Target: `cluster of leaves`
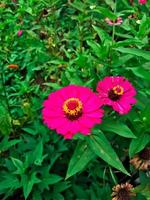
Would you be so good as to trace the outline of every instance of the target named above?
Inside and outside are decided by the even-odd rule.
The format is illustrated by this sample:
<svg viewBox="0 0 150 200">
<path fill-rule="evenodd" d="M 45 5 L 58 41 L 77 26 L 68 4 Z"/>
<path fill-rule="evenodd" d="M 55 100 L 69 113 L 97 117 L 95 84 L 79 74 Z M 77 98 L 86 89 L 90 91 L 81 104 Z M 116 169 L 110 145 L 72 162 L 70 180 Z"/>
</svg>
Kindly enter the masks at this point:
<svg viewBox="0 0 150 200">
<path fill-rule="evenodd" d="M 140 6 L 136 0 L 133 6 L 126 0 L 117 1 L 107 0 L 30 0 L 26 1 L 22 0 L 14 1 L 6 0 L 0 4 L 1 32 L 0 61 L 1 68 L 0 73 L 1 77 L 0 98 L 0 139 L 0 199 L 6 199 L 61 200 L 65 199 L 88 200 L 111 199 L 111 189 L 115 182 L 119 183 L 129 181 L 135 186 L 139 184 L 136 188 L 137 200 L 150 199 L 150 182 L 148 174 L 144 172 L 139 172 L 129 166 L 129 159 L 150 144 L 150 99 L 150 80 L 149 71 L 150 59 L 149 44 L 150 28 L 149 3 Z M 98 80 L 111 75 L 122 75 L 129 79 L 137 90 L 137 103 L 128 115 L 120 116 L 110 109 L 106 107 L 105 117 L 102 124 L 95 127 L 92 135 L 85 137 L 78 135 L 71 141 L 66 141 L 60 136 L 43 125 L 41 117 L 42 102 L 51 92 L 69 84 L 74 84 L 88 86 L 95 90 Z M 113 20 L 119 16 L 123 17 L 123 23 L 119 26 L 110 26 L 103 20 L 107 17 Z M 9 69 L 8 64 L 18 64 L 18 69 Z M 23 31 L 21 36 L 16 35 L 19 29 Z"/>
</svg>

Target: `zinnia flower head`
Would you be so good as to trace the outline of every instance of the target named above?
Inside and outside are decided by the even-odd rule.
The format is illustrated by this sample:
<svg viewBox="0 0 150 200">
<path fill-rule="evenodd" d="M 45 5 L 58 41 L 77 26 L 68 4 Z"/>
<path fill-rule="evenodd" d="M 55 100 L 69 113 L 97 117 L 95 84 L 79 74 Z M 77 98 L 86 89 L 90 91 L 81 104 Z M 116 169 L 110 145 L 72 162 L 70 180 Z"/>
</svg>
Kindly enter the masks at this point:
<svg viewBox="0 0 150 200">
<path fill-rule="evenodd" d="M 149 170 L 150 170 L 150 146 L 148 149 L 148 147 L 144 149 L 133 157 L 130 161 L 130 162 L 135 168 L 136 169 L 144 171 Z"/>
<path fill-rule="evenodd" d="M 106 77 L 101 81 L 98 82 L 97 89 L 99 97 L 103 105 L 107 105 L 112 106 L 113 109 L 121 114 L 127 114 L 130 110 L 132 105 L 136 103 L 136 99 L 132 97 L 136 96 L 136 92 L 134 88 L 128 80 L 121 76 L 109 76 L 111 77 Z"/>
<path fill-rule="evenodd" d="M 138 0 L 139 4 L 146 4 L 147 2 L 147 0 Z"/>
<path fill-rule="evenodd" d="M 123 21 L 121 17 L 119 17 L 115 20 L 112 20 L 107 17 L 106 19 L 105 17 L 105 21 L 108 25 L 112 26 L 114 25 L 118 25 L 122 24 Z"/>
<path fill-rule="evenodd" d="M 76 133 L 80 133 L 84 135 L 86 135 L 90 134 L 91 130 L 92 127 L 96 124 L 101 123 L 101 119 L 103 115 L 103 111 L 104 110 L 100 109 L 101 104 L 100 100 L 96 94 L 89 88 L 82 86 L 73 85 L 69 85 L 50 94 L 43 104 L 44 107 L 42 111 L 43 118 L 43 122 L 51 129 L 56 130 L 57 133 L 63 135 L 65 139 L 71 139 Z"/>
<path fill-rule="evenodd" d="M 130 184 L 126 182 L 125 184 L 119 184 L 113 187 L 112 190 L 113 191 L 111 197 L 112 195 L 112 200 L 130 200 L 132 196 L 136 196 L 136 194 L 130 190 L 134 189 L 132 188 L 134 187 Z"/>
<path fill-rule="evenodd" d="M 17 33 L 18 37 L 20 37 L 22 35 L 23 31 L 24 30 L 19 30 Z"/>
</svg>

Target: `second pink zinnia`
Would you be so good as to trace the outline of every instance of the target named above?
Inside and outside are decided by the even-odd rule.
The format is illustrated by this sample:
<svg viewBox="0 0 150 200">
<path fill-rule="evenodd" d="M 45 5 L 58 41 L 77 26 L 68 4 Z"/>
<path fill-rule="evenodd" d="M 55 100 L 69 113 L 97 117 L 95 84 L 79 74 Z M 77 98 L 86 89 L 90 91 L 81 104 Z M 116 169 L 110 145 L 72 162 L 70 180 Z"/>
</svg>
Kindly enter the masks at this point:
<svg viewBox="0 0 150 200">
<path fill-rule="evenodd" d="M 139 4 L 146 4 L 147 2 L 147 0 L 138 0 Z"/>
<path fill-rule="evenodd" d="M 127 114 L 130 110 L 132 105 L 136 103 L 136 99 L 132 97 L 136 96 L 136 92 L 134 88 L 129 81 L 124 78 L 125 77 L 117 76 L 114 77 L 112 76 L 109 77 L 105 77 L 102 81 L 99 81 L 97 86 L 97 90 L 99 94 L 99 97 L 103 105 L 108 105 L 113 107 L 113 109 L 121 114 Z"/>
<path fill-rule="evenodd" d="M 86 135 L 90 134 L 91 130 L 92 127 L 96 124 L 101 123 L 101 119 L 103 115 L 103 111 L 104 110 L 100 109 L 101 104 L 100 100 L 97 95 L 90 89 L 86 87 L 74 85 L 70 85 L 51 93 L 48 98 L 48 99 L 44 101 L 43 105 L 44 107 L 42 111 L 44 124 L 45 123 L 50 129 L 56 130 L 57 133 L 63 135 L 65 139 L 71 139 L 76 133 L 80 133 L 84 135 Z"/>
</svg>

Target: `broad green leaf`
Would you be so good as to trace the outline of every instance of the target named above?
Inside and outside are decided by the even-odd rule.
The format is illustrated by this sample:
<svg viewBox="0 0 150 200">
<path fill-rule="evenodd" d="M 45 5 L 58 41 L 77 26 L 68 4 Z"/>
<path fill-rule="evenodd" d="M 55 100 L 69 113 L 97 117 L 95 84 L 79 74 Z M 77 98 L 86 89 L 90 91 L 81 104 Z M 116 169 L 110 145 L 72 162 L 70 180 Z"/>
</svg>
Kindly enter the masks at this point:
<svg viewBox="0 0 150 200">
<path fill-rule="evenodd" d="M 75 0 L 75 1 L 72 2 L 74 3 L 70 3 L 70 5 L 78 10 L 81 10 L 79 11 L 84 12 L 86 9 L 86 5 L 80 1 L 79 0 Z"/>
<path fill-rule="evenodd" d="M 44 173 L 44 177 L 42 177 L 42 181 L 39 185 L 39 186 L 41 189 L 42 190 L 50 188 L 49 187 L 49 185 L 53 185 L 61 181 L 62 179 L 63 178 L 56 174 L 50 174 L 48 171 L 45 175 Z"/>
<path fill-rule="evenodd" d="M 114 11 L 116 4 L 113 0 L 105 0 L 106 4 L 111 7 L 112 11 L 113 9 Z"/>
<path fill-rule="evenodd" d="M 52 197 L 53 199 L 58 200 L 65 200 L 62 194 L 58 193 L 54 193 Z"/>
<path fill-rule="evenodd" d="M 43 155 L 43 144 L 42 139 L 36 146 L 36 147 L 33 153 L 34 160 L 34 164 L 38 165 L 42 165 L 41 164 L 44 158 Z"/>
<path fill-rule="evenodd" d="M 113 67 L 118 67 L 124 65 L 126 62 L 134 57 L 133 55 L 123 55 L 125 56 L 121 56 L 113 61 L 112 66 Z"/>
<path fill-rule="evenodd" d="M 61 179 L 62 181 L 62 177 L 59 176 L 55 174 L 49 174 L 49 176 L 44 178 L 42 181 L 48 185 L 52 185 L 60 181 Z"/>
<path fill-rule="evenodd" d="M 107 120 L 101 124 L 100 127 L 103 131 L 107 131 L 112 132 L 121 136 L 128 138 L 136 138 L 136 137 L 133 133 L 128 127 L 128 126 L 124 124 L 121 122 L 113 121 L 113 120 L 111 121 Z"/>
<path fill-rule="evenodd" d="M 21 141 L 20 139 L 8 140 L 9 139 L 8 136 L 5 136 L 3 140 L 1 141 L 0 146 L 0 151 L 5 151 L 9 149 L 11 147 L 17 144 L 18 143 L 22 142 Z"/>
<path fill-rule="evenodd" d="M 130 157 L 135 156 L 133 155 L 139 152 L 143 149 L 144 149 L 144 148 L 150 141 L 150 135 L 146 133 L 143 133 L 139 135 L 138 136 L 136 139 L 132 139 L 132 140 L 129 147 L 129 153 Z"/>
<path fill-rule="evenodd" d="M 150 179 L 149 174 L 150 176 L 149 172 L 145 173 L 144 171 L 139 171 L 139 175 L 140 183 L 146 184 L 150 184 Z"/>
<path fill-rule="evenodd" d="M 78 172 L 79 172 L 86 167 L 86 165 L 96 156 L 93 153 L 93 152 L 89 146 L 89 145 L 86 141 L 82 141 L 77 144 L 79 145 L 77 145 L 72 157 L 69 163 L 68 170 L 67 169 L 66 179 L 67 179 L 72 176 Z"/>
<path fill-rule="evenodd" d="M 144 124 L 145 128 L 148 127 L 146 128 L 150 128 L 150 101 L 148 101 L 148 103 L 143 106 L 145 107 L 144 110 L 141 111 L 140 116 L 140 117 Z M 145 104 L 145 101 L 144 102 Z"/>
<path fill-rule="evenodd" d="M 50 82 L 51 83 L 43 83 L 43 85 L 45 85 L 54 89 L 55 90 L 57 90 L 61 88 L 61 87 L 58 83 L 54 83 Z"/>
<path fill-rule="evenodd" d="M 21 160 L 11 157 L 11 159 L 14 165 L 17 169 L 18 170 L 14 173 L 17 174 L 23 174 L 25 170 L 23 162 Z"/>
<path fill-rule="evenodd" d="M 38 132 L 36 128 L 34 131 L 34 129 L 27 127 L 21 129 L 28 133 L 32 135 L 36 135 Z"/>
<path fill-rule="evenodd" d="M 32 196 L 33 200 L 42 200 L 42 193 L 40 191 L 36 190 L 35 191 L 34 189 L 33 194 Z"/>
<path fill-rule="evenodd" d="M 130 38 L 132 39 L 128 39 L 121 41 L 117 42 L 116 44 L 115 42 L 115 47 L 119 47 L 117 48 L 122 47 L 123 47 L 131 45 L 142 45 L 142 41 L 140 39 Z"/>
<path fill-rule="evenodd" d="M 139 67 L 131 67 L 126 69 L 130 69 L 136 76 L 148 81 L 150 81 L 150 74 L 149 76 L 150 72 L 150 71 L 143 69 L 145 68 Z"/>
<path fill-rule="evenodd" d="M 26 12 L 30 14 L 31 16 L 33 13 L 33 11 L 31 7 L 28 7 L 26 10 Z"/>
<path fill-rule="evenodd" d="M 79 185 L 73 184 L 72 187 L 73 192 L 76 194 L 77 198 L 82 199 L 88 199 L 88 196 L 84 189 L 85 188 L 83 188 Z"/>
<path fill-rule="evenodd" d="M 93 41 L 87 41 L 87 43 L 92 49 L 98 58 L 101 57 L 101 46 L 97 43 Z"/>
<path fill-rule="evenodd" d="M 0 192 L 4 190 L 9 188 L 10 189 L 14 189 L 19 187 L 20 185 L 19 181 L 16 176 L 13 175 L 8 173 L 6 177 L 6 174 L 3 178 L 3 180 L 1 180 L 0 185 Z"/>
<path fill-rule="evenodd" d="M 26 200 L 29 195 L 33 187 L 33 185 L 41 182 L 41 180 L 36 177 L 36 172 L 34 172 L 34 174 L 33 172 L 29 178 L 27 175 L 23 174 L 21 178 L 22 188 L 23 186 L 23 193 Z"/>
<path fill-rule="evenodd" d="M 144 14 L 139 27 L 138 37 L 143 36 L 149 35 L 148 34 L 148 29 L 150 31 L 149 29 L 150 19 L 145 16 L 147 15 Z"/>
<path fill-rule="evenodd" d="M 55 184 L 54 187 L 54 191 L 57 193 L 63 192 L 64 191 L 70 187 L 71 187 L 71 184 L 68 184 L 71 182 L 67 181 L 63 181 L 65 182 L 60 182 Z"/>
<path fill-rule="evenodd" d="M 97 6 L 96 9 L 93 10 L 101 14 L 106 17 L 111 18 L 109 19 L 115 20 L 117 17 L 117 15 L 112 12 L 108 9 L 104 7 Z"/>
<path fill-rule="evenodd" d="M 111 37 L 106 33 L 108 32 L 106 32 L 102 29 L 98 27 L 93 25 L 94 26 L 92 26 L 97 33 L 102 42 L 104 42 L 106 39 L 111 41 L 112 40 Z"/>
<path fill-rule="evenodd" d="M 97 57 L 103 59 L 107 57 L 109 50 L 107 46 L 101 46 L 97 43 L 93 41 L 87 41 L 87 44 L 90 46 Z"/>
<path fill-rule="evenodd" d="M 6 108 L 6 107 L 1 104 L 0 107 L 0 114 L 1 112 L 0 117 L 0 133 L 4 135 L 8 135 L 10 134 L 12 129 L 11 124 L 11 119 L 7 109 Z"/>
<path fill-rule="evenodd" d="M 150 183 L 144 184 L 143 183 L 138 186 L 134 188 L 134 191 L 138 193 L 140 193 L 147 198 L 146 199 L 146 200 L 150 200 Z"/>
<path fill-rule="evenodd" d="M 110 165 L 128 175 L 130 175 L 129 174 L 124 167 L 122 163 L 119 159 L 116 153 L 103 133 L 99 130 L 97 131 L 96 129 L 95 133 L 91 134 L 88 138 L 87 136 L 87 140 L 90 146 L 94 153 Z"/>
<path fill-rule="evenodd" d="M 150 51 L 146 51 L 139 49 L 131 48 L 117 47 L 119 48 L 115 48 L 115 50 L 119 51 L 119 52 L 131 54 L 139 57 L 143 57 L 145 59 L 149 61 L 150 59 Z"/>
</svg>

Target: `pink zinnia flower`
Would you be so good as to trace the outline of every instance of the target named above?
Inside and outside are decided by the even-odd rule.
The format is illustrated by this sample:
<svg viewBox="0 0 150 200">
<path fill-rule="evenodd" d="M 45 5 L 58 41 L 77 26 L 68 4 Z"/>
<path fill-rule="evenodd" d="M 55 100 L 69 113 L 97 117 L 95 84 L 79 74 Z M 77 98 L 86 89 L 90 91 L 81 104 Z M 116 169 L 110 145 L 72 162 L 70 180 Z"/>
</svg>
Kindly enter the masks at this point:
<svg viewBox="0 0 150 200">
<path fill-rule="evenodd" d="M 22 34 L 24 32 L 22 31 L 24 30 L 18 30 L 17 34 L 19 38 Z"/>
<path fill-rule="evenodd" d="M 138 0 L 139 4 L 146 4 L 147 2 L 147 0 Z"/>
<path fill-rule="evenodd" d="M 108 18 L 105 18 L 105 22 L 111 26 L 116 25 L 118 25 L 122 24 L 123 21 L 121 17 L 119 17 L 115 20 L 112 20 Z"/>
<path fill-rule="evenodd" d="M 80 133 L 84 135 L 86 135 L 90 134 L 91 130 L 92 127 L 96 124 L 101 123 L 101 118 L 103 115 L 103 111 L 104 110 L 100 109 L 101 104 L 100 100 L 97 95 L 89 88 L 81 86 L 71 85 L 70 85 L 51 93 L 48 97 L 48 99 L 44 101 L 43 105 L 44 107 L 42 111 L 43 119 L 44 123 L 51 129 L 55 129 L 57 133 L 63 135 L 65 139 L 71 139 L 76 133 Z"/>
<path fill-rule="evenodd" d="M 126 78 L 119 76 L 115 76 L 117 77 L 109 76 L 111 77 L 106 77 L 101 81 L 99 81 L 97 86 L 97 90 L 99 94 L 99 97 L 103 105 L 108 105 L 113 107 L 113 109 L 121 114 L 125 114 L 129 112 L 131 108 L 131 105 L 135 104 L 137 99 L 133 98 L 136 94 L 136 92 L 134 88 L 129 81 L 125 79 Z"/>
</svg>

